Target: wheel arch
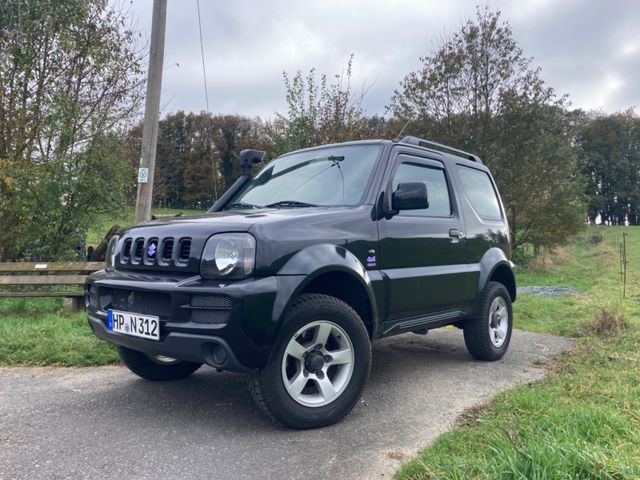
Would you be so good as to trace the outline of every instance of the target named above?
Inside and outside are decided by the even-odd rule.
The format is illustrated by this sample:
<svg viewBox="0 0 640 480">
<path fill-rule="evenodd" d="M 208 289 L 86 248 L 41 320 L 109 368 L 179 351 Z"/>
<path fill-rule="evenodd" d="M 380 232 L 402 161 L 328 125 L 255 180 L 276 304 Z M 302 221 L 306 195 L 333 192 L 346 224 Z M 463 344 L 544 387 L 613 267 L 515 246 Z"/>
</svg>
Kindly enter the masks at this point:
<svg viewBox="0 0 640 480">
<path fill-rule="evenodd" d="M 503 284 L 508 291 L 512 303 L 516 300 L 517 293 L 515 277 L 513 270 L 514 265 L 507 257 L 503 250 L 495 247 L 490 249 L 485 253 L 480 262 L 480 273 L 478 283 L 478 291 L 479 295 L 483 292 L 486 286 L 489 281 L 495 281 Z"/>
<path fill-rule="evenodd" d="M 276 300 L 273 313 L 273 321 L 277 323 L 276 336 L 279 331 L 291 305 L 299 295 L 307 293 L 317 293 L 329 295 L 339 299 L 351 306 L 358 314 L 362 320 L 371 338 L 377 333 L 378 321 L 377 311 L 370 279 L 365 268 L 353 254 L 344 247 L 326 244 L 321 244 L 308 247 L 295 254 L 280 271 L 278 275 L 286 275 L 297 276 L 302 279 L 289 289 L 279 291 Z"/>
</svg>

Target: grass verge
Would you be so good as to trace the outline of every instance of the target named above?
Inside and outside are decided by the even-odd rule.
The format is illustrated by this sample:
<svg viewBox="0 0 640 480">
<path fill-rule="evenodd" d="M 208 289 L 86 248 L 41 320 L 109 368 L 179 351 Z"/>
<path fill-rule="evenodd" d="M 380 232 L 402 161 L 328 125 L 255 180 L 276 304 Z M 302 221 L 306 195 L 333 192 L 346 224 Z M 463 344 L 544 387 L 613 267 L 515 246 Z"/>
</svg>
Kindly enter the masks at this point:
<svg viewBox="0 0 640 480">
<path fill-rule="evenodd" d="M 501 393 L 482 409 L 464 417 L 465 423 L 439 438 L 415 458 L 402 466 L 396 475 L 397 479 L 615 479 L 640 478 L 640 354 L 637 347 L 640 341 L 639 283 L 640 263 L 640 228 L 589 229 L 574 247 L 566 250 L 557 261 L 549 260 L 540 268 L 518 273 L 519 285 L 571 285 L 584 293 L 580 296 L 553 298 L 522 295 L 513 306 L 517 327 L 535 331 L 556 333 L 579 337 L 578 347 L 560 357 L 545 380 Z M 627 299 L 621 299 L 617 246 L 623 231 L 627 232 L 628 272 Z M 594 243 L 591 239 L 602 232 L 604 242 Z"/>
</svg>

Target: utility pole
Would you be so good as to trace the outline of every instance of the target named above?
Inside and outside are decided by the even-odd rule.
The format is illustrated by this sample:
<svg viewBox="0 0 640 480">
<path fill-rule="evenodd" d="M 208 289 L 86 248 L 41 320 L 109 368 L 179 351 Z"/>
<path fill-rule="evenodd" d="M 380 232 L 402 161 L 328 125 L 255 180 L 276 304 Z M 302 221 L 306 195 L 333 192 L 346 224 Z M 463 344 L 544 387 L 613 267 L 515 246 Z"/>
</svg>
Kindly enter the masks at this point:
<svg viewBox="0 0 640 480">
<path fill-rule="evenodd" d="M 145 108 L 140 166 L 138 173 L 138 182 L 135 219 L 136 223 L 142 222 L 150 219 L 152 199 L 158 129 L 164 50 L 166 22 L 167 0 L 154 0 L 153 9 L 148 73 L 145 104 Z"/>
</svg>

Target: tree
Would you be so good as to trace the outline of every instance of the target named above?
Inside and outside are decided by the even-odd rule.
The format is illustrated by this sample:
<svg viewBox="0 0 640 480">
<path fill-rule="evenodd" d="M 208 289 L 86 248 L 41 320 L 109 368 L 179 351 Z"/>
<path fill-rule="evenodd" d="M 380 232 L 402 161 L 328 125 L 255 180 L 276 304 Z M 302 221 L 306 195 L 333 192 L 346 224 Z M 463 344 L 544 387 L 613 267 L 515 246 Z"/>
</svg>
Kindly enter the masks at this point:
<svg viewBox="0 0 640 480">
<path fill-rule="evenodd" d="M 125 27 L 129 14 L 111 7 L 107 0 L 71 0 L 63 2 L 2 0 L 0 20 L 0 202 L 0 261 L 38 256 L 47 260 L 74 256 L 80 234 L 86 229 L 96 214 L 118 208 L 126 201 L 127 193 L 134 187 L 133 176 L 117 134 L 137 109 L 142 83 L 139 54 L 135 46 L 133 31 Z"/>
<path fill-rule="evenodd" d="M 177 208 L 205 208 L 213 204 L 215 200 L 214 189 L 220 197 L 235 181 L 240 174 L 239 154 L 242 149 L 252 148 L 270 149 L 264 130 L 264 123 L 258 118 L 253 118 L 237 115 L 210 115 L 203 112 L 198 114 L 181 112 L 168 115 L 160 121 L 156 162 L 157 173 L 154 186 L 154 205 Z M 140 127 L 135 127 L 130 131 L 130 135 L 141 137 Z M 217 167 L 214 175 L 214 159 Z"/>
<path fill-rule="evenodd" d="M 300 70 L 291 77 L 287 72 L 283 72 L 288 110 L 286 115 L 278 114 L 276 120 L 268 126 L 267 133 L 273 146 L 272 153 L 276 155 L 297 149 L 318 145 L 366 138 L 383 122 L 377 117 L 373 120 L 365 118 L 362 103 L 365 92 L 358 96 L 354 95 L 351 85 L 353 54 L 349 59 L 345 72 L 333 76 L 333 83 L 325 73 L 317 77 L 315 68 L 311 69 L 305 77 Z"/>
<path fill-rule="evenodd" d="M 624 225 L 626 220 L 632 225 L 640 225 L 640 119 L 630 110 L 610 115 L 592 114 L 588 115 L 580 113 L 580 125 L 576 143 L 583 174 L 587 179 L 586 194 L 588 198 L 588 217 L 591 222 L 599 221 L 613 225 Z"/>
<path fill-rule="evenodd" d="M 513 36 L 509 24 L 501 20 L 500 12 L 478 7 L 474 19 L 469 19 L 453 34 L 442 38 L 435 51 L 421 59 L 423 64 L 420 70 L 408 74 L 393 95 L 388 109 L 399 123 L 408 122 L 409 130 L 419 135 L 476 152 L 482 157 L 491 168 L 503 198 L 511 226 L 514 246 L 552 247 L 566 240 L 580 228 L 582 217 L 580 212 L 582 180 L 578 174 L 575 157 L 571 149 L 572 130 L 565 106 L 566 97 L 557 98 L 553 89 L 546 86 L 540 75 L 540 69 L 532 67 L 532 59 L 526 58 Z"/>
</svg>

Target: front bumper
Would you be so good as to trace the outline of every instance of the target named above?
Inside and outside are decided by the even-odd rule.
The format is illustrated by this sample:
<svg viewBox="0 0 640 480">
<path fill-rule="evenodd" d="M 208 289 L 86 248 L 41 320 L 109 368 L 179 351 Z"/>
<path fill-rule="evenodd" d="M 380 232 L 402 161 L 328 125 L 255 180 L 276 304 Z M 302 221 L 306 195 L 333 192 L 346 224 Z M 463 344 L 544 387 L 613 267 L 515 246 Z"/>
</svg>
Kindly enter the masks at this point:
<svg viewBox="0 0 640 480">
<path fill-rule="evenodd" d="M 248 279 L 230 283 L 206 280 L 198 276 L 147 275 L 140 272 L 117 271 L 113 272 L 100 271 L 88 276 L 86 287 L 86 301 L 89 323 L 97 338 L 135 350 L 209 365 L 224 370 L 243 372 L 253 371 L 264 367 L 276 338 L 282 309 L 274 308 L 282 303 L 293 285 L 302 281 L 303 277 L 291 276 L 274 276 Z M 160 341 L 155 341 L 122 334 L 107 330 L 107 311 L 111 308 L 160 317 Z"/>
</svg>

